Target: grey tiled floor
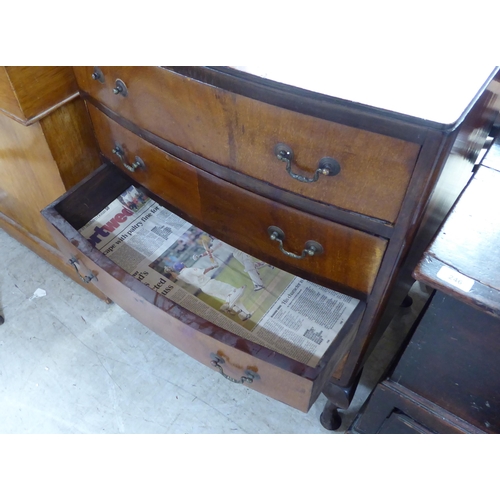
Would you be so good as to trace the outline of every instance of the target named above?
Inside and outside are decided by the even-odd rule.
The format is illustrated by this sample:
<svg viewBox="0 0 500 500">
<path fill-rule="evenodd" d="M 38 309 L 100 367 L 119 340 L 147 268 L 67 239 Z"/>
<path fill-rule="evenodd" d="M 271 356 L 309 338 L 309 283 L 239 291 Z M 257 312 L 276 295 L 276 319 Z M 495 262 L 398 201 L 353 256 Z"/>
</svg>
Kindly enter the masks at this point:
<svg viewBox="0 0 500 500">
<path fill-rule="evenodd" d="M 85 290 L 8 235 L 0 228 L 0 310 L 6 321 L 0 328 L 0 434 L 67 433 L 75 434 L 152 433 L 177 434 L 181 433 L 332 434 L 321 426 L 319 418 L 326 399 L 322 395 L 306 414 L 259 394 L 244 386 L 236 385 L 225 380 L 217 373 L 193 360 L 150 331 L 114 304 L 108 305 Z M 337 433 L 344 433 L 380 375 L 392 353 L 396 349 L 423 302 L 424 296 L 417 290 L 415 302 L 411 309 L 399 313 L 370 358 L 350 409 L 344 413 L 343 425 Z"/>
</svg>

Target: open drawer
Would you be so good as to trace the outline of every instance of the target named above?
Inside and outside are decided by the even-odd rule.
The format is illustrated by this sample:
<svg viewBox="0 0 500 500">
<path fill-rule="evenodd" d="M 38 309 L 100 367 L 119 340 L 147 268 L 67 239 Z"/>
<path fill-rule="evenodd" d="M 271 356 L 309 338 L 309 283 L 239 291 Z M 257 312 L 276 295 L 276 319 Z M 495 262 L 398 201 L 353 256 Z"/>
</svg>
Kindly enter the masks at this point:
<svg viewBox="0 0 500 500">
<path fill-rule="evenodd" d="M 339 362 L 350 348 L 366 305 L 359 300 L 316 364 L 312 365 L 299 361 L 270 348 L 236 334 L 221 326 L 219 321 L 208 321 L 154 290 L 116 264 L 79 232 L 84 225 L 107 207 L 135 182 L 114 165 L 104 165 L 42 212 L 53 236 L 61 251 L 83 280 L 89 281 L 126 311 L 175 346 L 207 366 L 218 371 L 231 381 L 245 384 L 255 390 L 300 410 L 306 412 L 315 401 Z M 155 198 L 152 194 L 144 190 L 147 195 Z"/>
</svg>

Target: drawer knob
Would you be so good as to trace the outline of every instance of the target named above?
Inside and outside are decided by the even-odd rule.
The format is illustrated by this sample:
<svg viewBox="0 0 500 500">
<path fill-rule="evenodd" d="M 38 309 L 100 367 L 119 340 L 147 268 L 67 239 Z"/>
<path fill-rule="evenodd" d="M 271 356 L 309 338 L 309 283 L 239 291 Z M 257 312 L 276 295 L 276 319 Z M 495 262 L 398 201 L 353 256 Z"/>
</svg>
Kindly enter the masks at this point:
<svg viewBox="0 0 500 500">
<path fill-rule="evenodd" d="M 100 83 L 104 83 L 105 79 L 104 80 L 104 75 L 102 71 L 99 67 L 94 67 L 93 69 L 93 73 L 91 74 L 91 78 L 96 81 L 99 81 Z"/>
<path fill-rule="evenodd" d="M 283 230 L 278 227 L 274 226 L 270 226 L 268 229 L 268 233 L 271 240 L 279 242 L 279 247 L 282 253 L 290 257 L 297 259 L 302 259 L 309 256 L 313 256 L 321 254 L 325 251 L 324 250 L 321 244 L 317 242 L 313 241 L 307 241 L 301 255 L 296 254 L 288 251 L 284 249 L 283 244 L 285 237 Z"/>
<path fill-rule="evenodd" d="M 245 382 L 249 384 L 253 383 L 254 379 L 258 379 L 260 377 L 256 373 L 251 370 L 246 370 L 244 376 L 241 376 L 240 380 L 238 380 L 225 374 L 221 365 L 225 362 L 223 358 L 212 353 L 211 356 L 212 360 L 211 365 L 218 369 L 221 375 L 226 379 L 234 383 L 241 384 L 245 383 Z"/>
<path fill-rule="evenodd" d="M 112 153 L 118 156 L 122 163 L 125 168 L 130 171 L 133 172 L 138 168 L 145 170 L 146 166 L 141 158 L 137 156 L 135 157 L 135 161 L 132 165 L 128 164 L 126 159 L 124 149 L 119 145 L 117 143 L 112 151 Z"/>
<path fill-rule="evenodd" d="M 77 266 L 78 260 L 76 257 L 71 257 L 68 262 L 69 264 L 74 266 L 76 272 L 82 281 L 87 284 L 94 278 L 97 282 L 97 277 L 92 273 L 91 272 L 89 276 L 83 276 L 81 275 Z"/>
<path fill-rule="evenodd" d="M 115 82 L 115 88 L 113 88 L 113 93 L 116 95 L 120 94 L 125 98 L 128 94 L 128 90 L 125 84 L 121 79 L 117 79 Z"/>
<path fill-rule="evenodd" d="M 305 177 L 301 175 L 293 173 L 291 170 L 291 166 L 293 159 L 293 151 L 291 147 L 283 143 L 278 143 L 273 150 L 278 159 L 286 163 L 286 170 L 292 178 L 301 182 L 310 183 L 315 182 L 319 179 L 320 175 L 330 176 L 334 176 L 340 173 L 341 168 L 339 162 L 333 158 L 329 157 L 325 157 L 320 160 L 317 169 L 312 178 Z"/>
</svg>

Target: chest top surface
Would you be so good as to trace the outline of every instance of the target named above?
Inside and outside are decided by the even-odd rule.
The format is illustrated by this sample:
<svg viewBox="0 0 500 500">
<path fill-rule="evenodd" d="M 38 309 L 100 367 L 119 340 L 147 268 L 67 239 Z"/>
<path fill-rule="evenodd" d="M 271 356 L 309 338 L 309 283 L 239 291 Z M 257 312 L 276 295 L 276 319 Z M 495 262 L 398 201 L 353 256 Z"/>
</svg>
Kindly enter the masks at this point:
<svg viewBox="0 0 500 500">
<path fill-rule="evenodd" d="M 338 66 L 332 65 L 304 67 L 298 67 L 283 65 L 265 66 L 253 65 L 232 67 L 242 72 L 269 80 L 349 101 L 430 121 L 446 126 L 457 123 L 478 94 L 491 79 L 496 69 L 493 65 L 478 65 L 472 69 L 444 63 L 440 64 L 403 64 L 399 61 L 389 61 L 382 64 L 379 62 L 366 65 Z"/>
</svg>

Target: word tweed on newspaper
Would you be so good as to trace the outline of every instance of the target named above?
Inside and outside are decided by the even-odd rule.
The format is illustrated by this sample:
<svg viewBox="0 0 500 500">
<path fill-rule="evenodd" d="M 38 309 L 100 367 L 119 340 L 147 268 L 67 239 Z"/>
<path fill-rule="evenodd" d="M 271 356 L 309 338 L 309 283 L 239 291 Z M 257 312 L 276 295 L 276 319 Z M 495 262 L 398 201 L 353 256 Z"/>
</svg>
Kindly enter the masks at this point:
<svg viewBox="0 0 500 500">
<path fill-rule="evenodd" d="M 358 304 L 358 300 L 299 278 L 254 258 L 199 229 L 153 201 L 132 185 L 79 231 L 90 243 L 119 266 L 158 293 L 218 326 L 249 340 L 313 367 L 317 365 L 320 359 Z"/>
</svg>

